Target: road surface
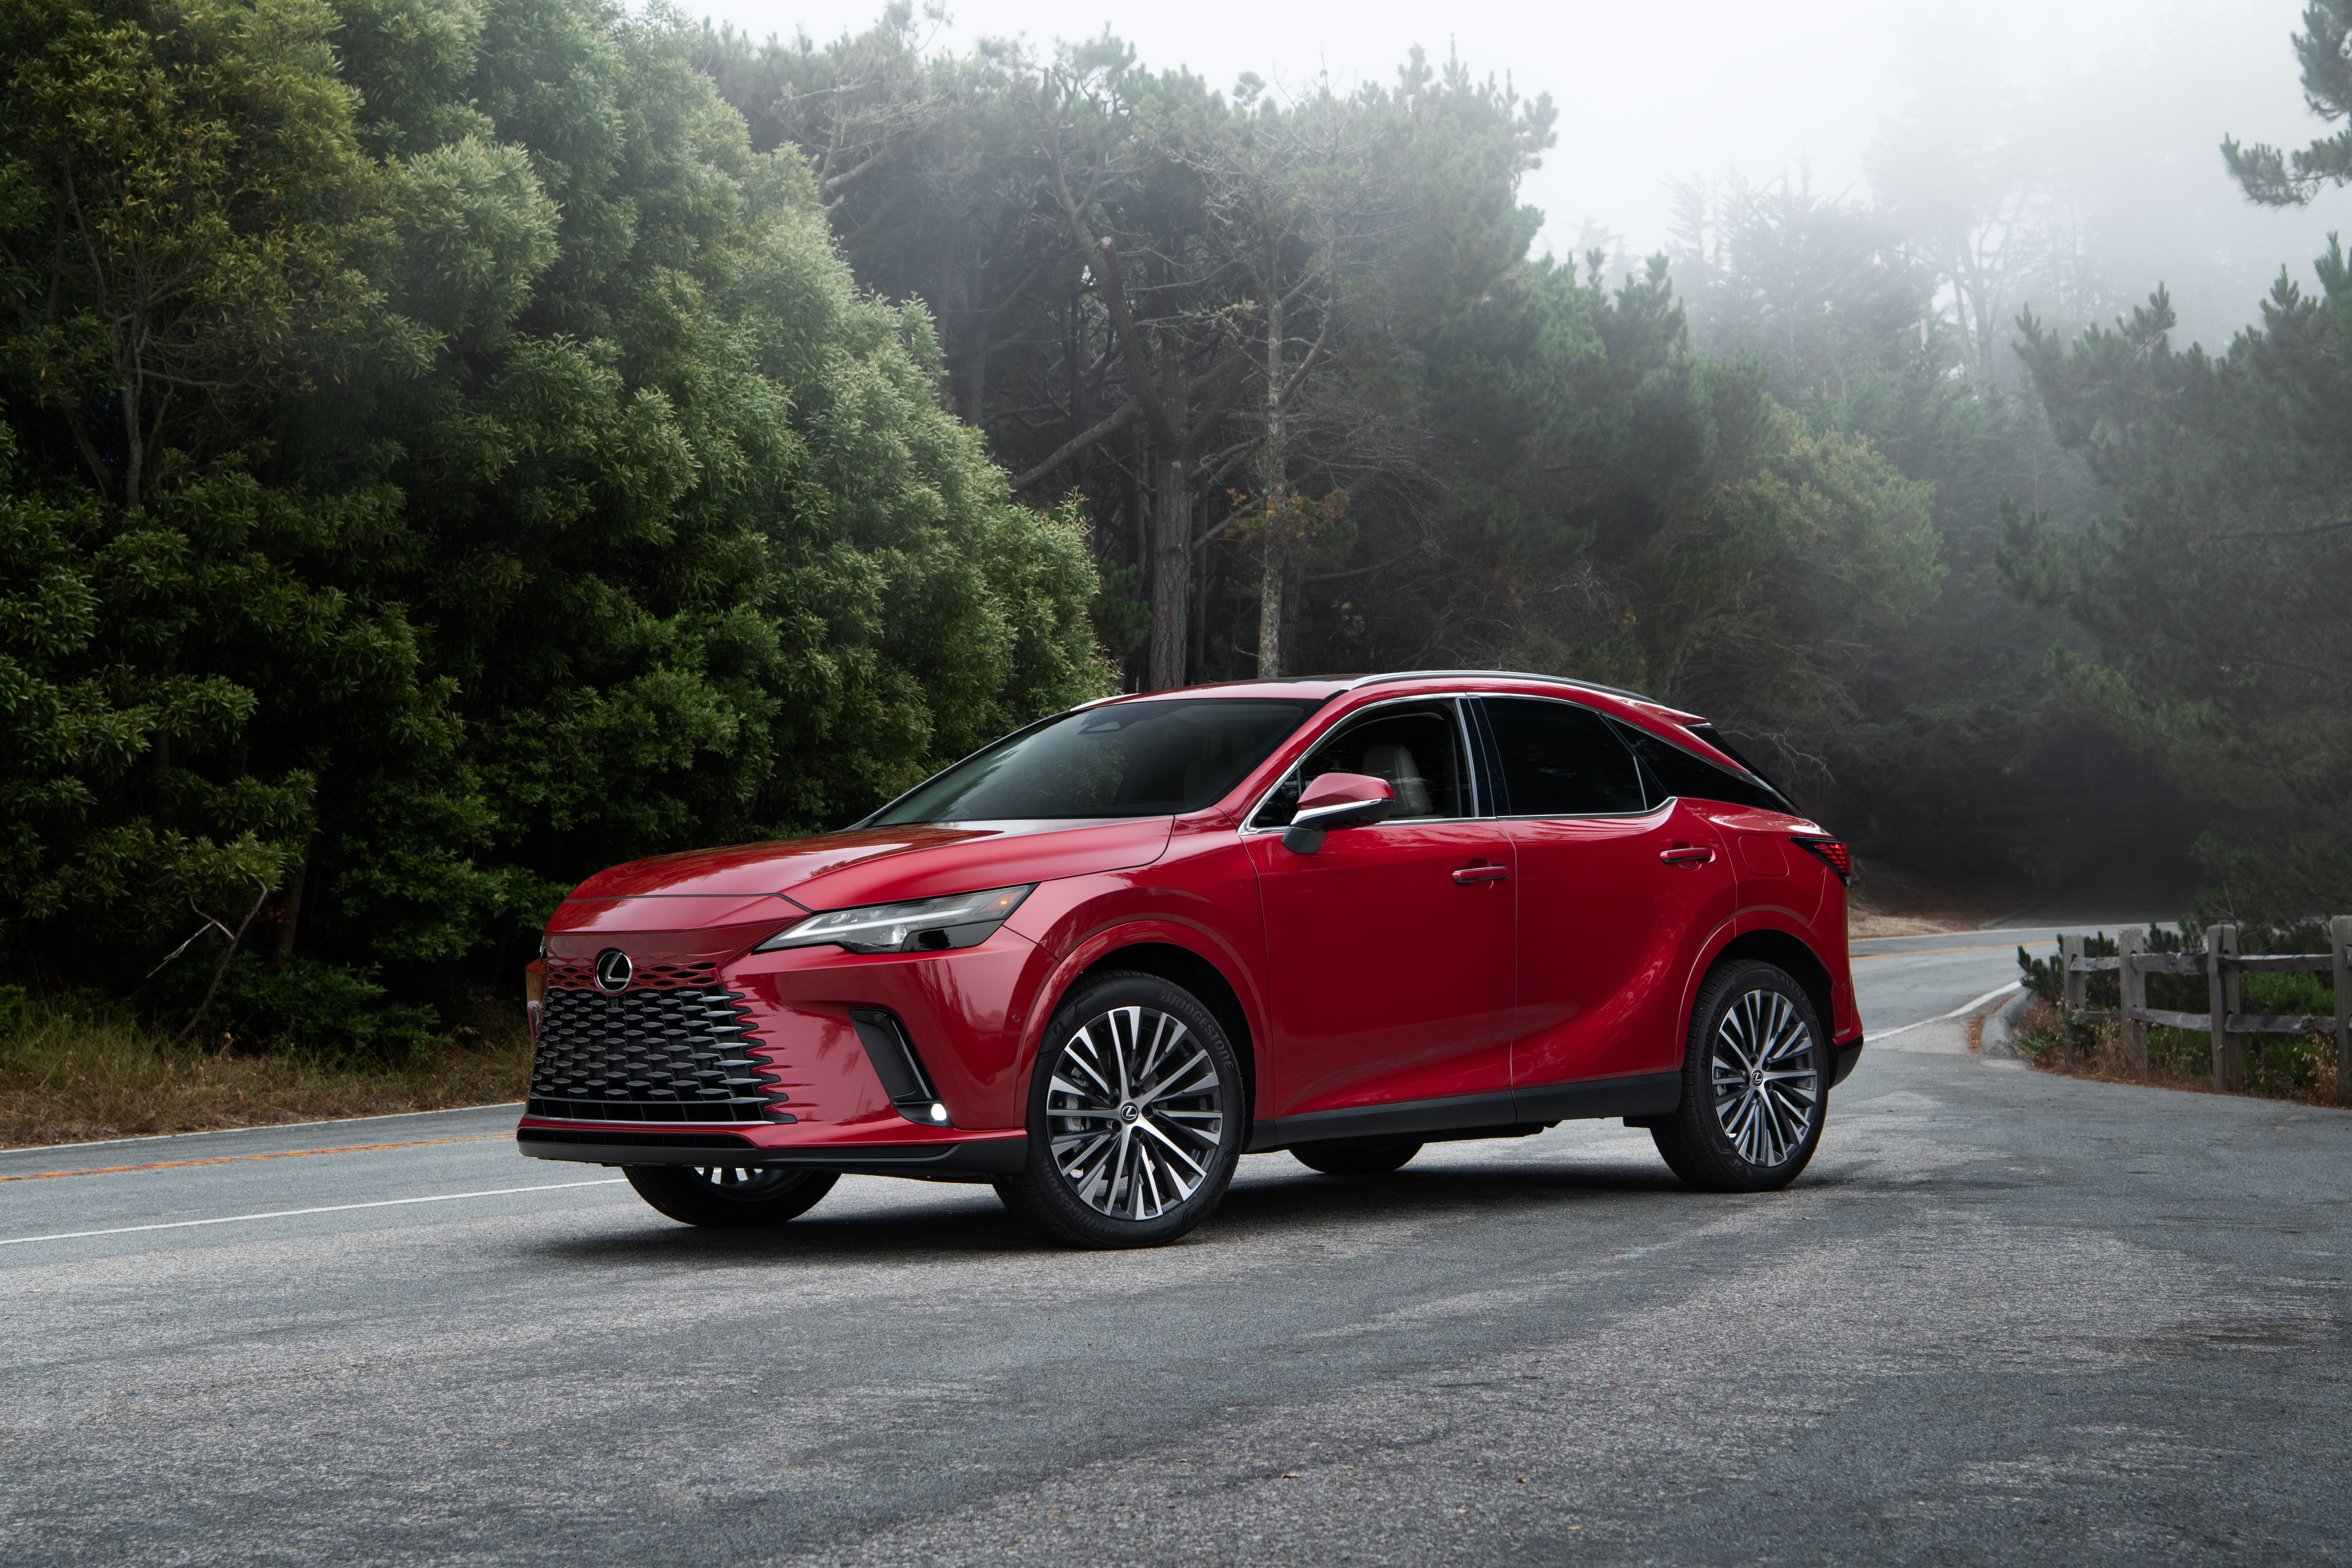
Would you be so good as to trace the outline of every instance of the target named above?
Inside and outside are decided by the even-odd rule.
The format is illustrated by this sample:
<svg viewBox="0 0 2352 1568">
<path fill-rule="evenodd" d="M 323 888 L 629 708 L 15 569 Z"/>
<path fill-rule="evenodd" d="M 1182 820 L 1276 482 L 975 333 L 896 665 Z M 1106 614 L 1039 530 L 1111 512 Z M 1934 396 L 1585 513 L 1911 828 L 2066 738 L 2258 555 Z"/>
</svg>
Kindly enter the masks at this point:
<svg viewBox="0 0 2352 1568">
<path fill-rule="evenodd" d="M 0 1154 L 0 1563 L 687 1564 L 1191 1563 L 2318 1563 L 2347 1560 L 2352 1113 L 2063 1080 L 1969 1053 L 1962 1022 L 1926 1022 L 2014 977 L 2013 935 L 1857 944 L 1864 1012 L 1880 1043 L 1840 1092 L 1812 1170 L 1787 1193 L 1734 1199 L 1681 1190 L 1639 1131 L 1580 1123 L 1529 1140 L 1443 1145 L 1379 1182 L 1318 1176 L 1283 1155 L 1250 1157 L 1219 1216 L 1173 1249 L 1091 1256 L 1041 1246 L 982 1189 L 852 1178 L 804 1219 L 770 1234 L 699 1233 L 662 1220 L 605 1171 L 517 1158 L 509 1108 Z"/>
</svg>

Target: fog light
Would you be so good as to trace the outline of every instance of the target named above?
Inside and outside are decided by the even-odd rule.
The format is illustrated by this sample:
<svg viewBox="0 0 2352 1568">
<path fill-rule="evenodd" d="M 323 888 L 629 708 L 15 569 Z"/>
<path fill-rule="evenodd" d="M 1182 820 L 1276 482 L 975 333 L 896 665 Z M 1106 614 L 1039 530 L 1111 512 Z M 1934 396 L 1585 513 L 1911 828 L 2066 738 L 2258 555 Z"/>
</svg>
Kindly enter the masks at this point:
<svg viewBox="0 0 2352 1568">
<path fill-rule="evenodd" d="M 934 1102 L 929 1108 L 929 1116 L 934 1123 L 946 1124 L 949 1119 L 949 1113 L 945 1104 Z"/>
</svg>

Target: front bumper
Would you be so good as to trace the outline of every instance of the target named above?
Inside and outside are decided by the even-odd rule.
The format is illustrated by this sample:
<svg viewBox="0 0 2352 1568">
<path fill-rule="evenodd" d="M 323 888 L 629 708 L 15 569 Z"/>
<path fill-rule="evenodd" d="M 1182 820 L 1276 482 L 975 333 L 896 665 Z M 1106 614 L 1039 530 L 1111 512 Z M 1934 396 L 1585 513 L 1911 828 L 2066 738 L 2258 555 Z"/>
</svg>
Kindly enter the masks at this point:
<svg viewBox="0 0 2352 1568">
<path fill-rule="evenodd" d="M 538 1125 L 526 1122 L 517 1132 L 518 1152 L 527 1156 L 613 1166 L 666 1165 L 740 1168 L 772 1166 L 829 1172 L 984 1181 L 1022 1173 L 1027 1165 L 1027 1136 L 1022 1133 L 933 1143 L 837 1144 L 830 1145 L 759 1145 L 741 1134 L 720 1131 L 695 1132 L 627 1128 L 593 1128 Z"/>
<path fill-rule="evenodd" d="M 1852 1073 L 1857 1065 L 1864 1049 L 1864 1038 L 1858 1033 L 1852 1040 L 1837 1046 L 1834 1070 L 1831 1081 L 1831 1087 L 1834 1088 L 1843 1082 Z"/>
</svg>

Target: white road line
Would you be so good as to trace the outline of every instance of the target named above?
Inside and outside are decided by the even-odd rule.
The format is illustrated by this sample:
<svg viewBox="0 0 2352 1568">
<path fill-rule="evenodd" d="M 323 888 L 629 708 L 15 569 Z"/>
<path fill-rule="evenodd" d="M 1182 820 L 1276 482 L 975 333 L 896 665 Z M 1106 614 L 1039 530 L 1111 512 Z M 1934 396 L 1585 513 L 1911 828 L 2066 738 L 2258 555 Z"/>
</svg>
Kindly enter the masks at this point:
<svg viewBox="0 0 2352 1568">
<path fill-rule="evenodd" d="M 1995 998 L 2020 988 L 2022 981 L 2010 983 L 1988 992 L 1943 1015 L 1899 1027 L 1867 1038 L 1868 1043 L 1874 1043 L 1916 1028 L 1966 1015 Z"/>
<path fill-rule="evenodd" d="M 377 1201 L 104 1229 L 0 1239 L 1 1246 L 232 1223 L 281 1218 L 553 1190 L 559 1190 L 603 1185 L 618 1185 L 626 1178 L 604 1178 L 596 1180 Z"/>
</svg>

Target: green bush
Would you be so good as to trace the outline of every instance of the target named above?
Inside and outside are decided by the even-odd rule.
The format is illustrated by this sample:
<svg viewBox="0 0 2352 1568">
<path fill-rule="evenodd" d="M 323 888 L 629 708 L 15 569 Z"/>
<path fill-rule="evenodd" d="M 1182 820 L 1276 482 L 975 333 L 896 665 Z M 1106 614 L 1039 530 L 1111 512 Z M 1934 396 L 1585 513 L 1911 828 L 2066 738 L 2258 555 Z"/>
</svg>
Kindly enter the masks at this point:
<svg viewBox="0 0 2352 1568">
<path fill-rule="evenodd" d="M 329 1064 L 399 1066 L 422 1062 L 435 1037 L 445 1032 L 430 1007 L 395 1001 L 371 967 L 337 964 L 293 955 L 276 964 L 247 950 L 234 958 L 194 1035 L 206 1046 L 301 1051 Z M 193 950 L 156 977 L 141 996 L 157 1028 L 174 1034 L 195 1011 L 218 964 L 217 950 Z"/>
</svg>

